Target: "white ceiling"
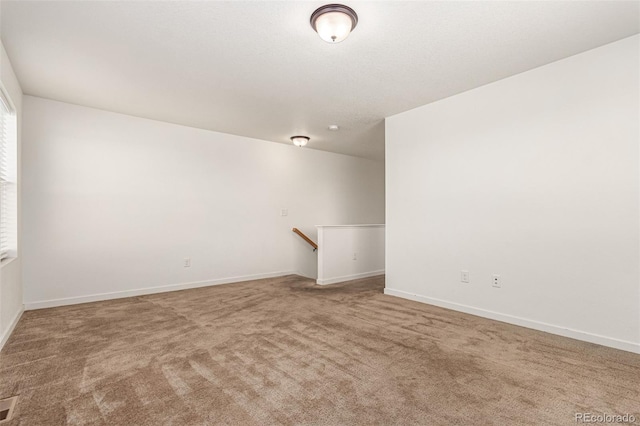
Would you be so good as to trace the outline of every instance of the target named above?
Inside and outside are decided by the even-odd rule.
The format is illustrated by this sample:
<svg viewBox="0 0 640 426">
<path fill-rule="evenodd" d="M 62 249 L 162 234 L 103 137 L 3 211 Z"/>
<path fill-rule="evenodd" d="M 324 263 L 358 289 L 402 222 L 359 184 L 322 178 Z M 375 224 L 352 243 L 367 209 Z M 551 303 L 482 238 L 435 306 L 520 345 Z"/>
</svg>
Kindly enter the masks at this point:
<svg viewBox="0 0 640 426">
<path fill-rule="evenodd" d="M 322 41 L 309 25 L 310 14 L 325 2 L 317 1 L 103 2 L 93 1 L 1 1 L 1 36 L 25 94 L 43 97 L 148 118 L 289 144 L 289 136 L 300 134 L 312 137 L 308 147 L 376 159 L 384 158 L 384 118 L 637 33 L 640 29 L 640 2 L 557 1 L 449 2 L 347 1 L 359 14 L 359 25 L 347 40 L 333 46 Z M 328 124 L 340 124 L 340 132 L 327 131 Z"/>
</svg>

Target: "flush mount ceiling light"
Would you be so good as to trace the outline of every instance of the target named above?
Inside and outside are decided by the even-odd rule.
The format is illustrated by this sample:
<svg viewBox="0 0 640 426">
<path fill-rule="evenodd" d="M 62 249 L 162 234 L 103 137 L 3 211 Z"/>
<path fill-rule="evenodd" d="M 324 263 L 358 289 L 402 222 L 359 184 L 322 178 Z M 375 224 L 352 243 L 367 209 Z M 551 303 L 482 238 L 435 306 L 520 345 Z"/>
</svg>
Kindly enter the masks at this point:
<svg viewBox="0 0 640 426">
<path fill-rule="evenodd" d="M 324 41 L 331 43 L 337 43 L 342 41 L 347 38 L 351 31 L 356 27 L 358 20 L 356 12 L 352 9 L 344 5 L 338 4 L 329 4 L 316 9 L 311 16 L 310 22 L 312 27 Z"/>
<path fill-rule="evenodd" d="M 290 138 L 291 140 L 294 144 L 295 145 L 299 147 L 302 147 L 306 145 L 310 139 L 309 137 L 305 136 L 294 136 Z"/>
</svg>

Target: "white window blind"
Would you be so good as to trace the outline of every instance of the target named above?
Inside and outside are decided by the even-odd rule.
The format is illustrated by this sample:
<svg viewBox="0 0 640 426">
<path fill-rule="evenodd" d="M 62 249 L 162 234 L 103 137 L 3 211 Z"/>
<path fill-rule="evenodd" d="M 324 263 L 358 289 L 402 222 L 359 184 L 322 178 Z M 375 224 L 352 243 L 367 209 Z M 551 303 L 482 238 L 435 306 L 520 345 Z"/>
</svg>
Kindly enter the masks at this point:
<svg viewBox="0 0 640 426">
<path fill-rule="evenodd" d="M 15 167 L 16 160 L 15 156 L 16 148 L 15 115 L 6 97 L 0 92 L 0 260 L 9 256 L 13 245 L 16 228 L 15 211 L 15 201 L 16 190 Z"/>
</svg>

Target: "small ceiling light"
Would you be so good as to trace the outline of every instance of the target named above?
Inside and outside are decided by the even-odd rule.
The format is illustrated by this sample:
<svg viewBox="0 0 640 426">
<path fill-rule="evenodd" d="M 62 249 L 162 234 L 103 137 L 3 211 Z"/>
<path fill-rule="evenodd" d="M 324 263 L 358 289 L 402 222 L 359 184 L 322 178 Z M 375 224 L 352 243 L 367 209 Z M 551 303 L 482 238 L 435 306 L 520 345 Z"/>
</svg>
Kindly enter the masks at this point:
<svg viewBox="0 0 640 426">
<path fill-rule="evenodd" d="M 339 126 L 335 124 L 333 124 L 328 126 L 328 129 L 332 131 L 337 131 L 339 130 Z"/>
<path fill-rule="evenodd" d="M 310 22 L 312 27 L 324 41 L 331 43 L 337 43 L 342 41 L 347 38 L 351 31 L 356 27 L 358 20 L 356 12 L 352 9 L 344 5 L 338 4 L 329 4 L 316 9 L 311 16 Z"/>
<path fill-rule="evenodd" d="M 310 139 L 309 137 L 305 136 L 294 136 L 290 138 L 294 145 L 299 146 L 297 147 L 302 147 L 306 145 Z"/>
</svg>

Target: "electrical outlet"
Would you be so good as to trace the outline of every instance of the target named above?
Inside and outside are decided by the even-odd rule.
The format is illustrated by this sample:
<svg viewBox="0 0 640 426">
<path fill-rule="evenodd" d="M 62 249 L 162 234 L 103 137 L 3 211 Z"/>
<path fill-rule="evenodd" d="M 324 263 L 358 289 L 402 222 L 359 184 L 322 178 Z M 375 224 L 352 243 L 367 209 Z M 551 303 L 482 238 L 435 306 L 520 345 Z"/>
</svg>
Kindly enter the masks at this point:
<svg viewBox="0 0 640 426">
<path fill-rule="evenodd" d="M 497 274 L 493 274 L 492 277 L 492 286 L 496 288 L 501 288 L 502 284 L 501 276 Z"/>
<path fill-rule="evenodd" d="M 288 209 L 281 209 L 281 216 L 288 216 Z"/>
<path fill-rule="evenodd" d="M 470 282 L 469 273 L 468 271 L 464 270 L 462 270 L 461 273 L 461 282 L 465 283 L 469 283 Z"/>
<path fill-rule="evenodd" d="M 183 261 L 183 266 L 186 267 L 190 267 L 191 265 L 191 259 L 189 258 L 184 258 Z"/>
<path fill-rule="evenodd" d="M 357 253 L 354 253 L 353 256 L 353 260 L 356 261 L 357 259 Z"/>
</svg>

